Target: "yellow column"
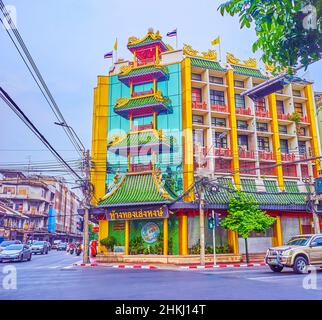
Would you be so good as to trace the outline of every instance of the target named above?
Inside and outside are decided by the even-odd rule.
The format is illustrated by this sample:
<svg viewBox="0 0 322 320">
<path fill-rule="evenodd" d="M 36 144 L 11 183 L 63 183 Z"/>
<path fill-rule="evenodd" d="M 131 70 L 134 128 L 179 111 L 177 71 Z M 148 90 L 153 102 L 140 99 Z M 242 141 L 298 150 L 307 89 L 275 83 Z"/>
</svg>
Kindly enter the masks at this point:
<svg viewBox="0 0 322 320">
<path fill-rule="evenodd" d="M 317 130 L 315 117 L 316 115 L 313 98 L 313 94 L 312 87 L 309 83 L 304 89 L 305 95 L 307 99 L 307 113 L 310 123 L 310 134 L 312 138 L 311 142 L 312 152 L 312 157 L 318 157 L 320 156 L 320 152 L 318 142 Z M 312 162 L 315 163 L 314 172 L 314 177 L 317 177 L 321 168 L 320 161 L 317 160 Z"/>
<path fill-rule="evenodd" d="M 133 82 L 130 82 L 130 94 L 132 98 L 133 90 Z"/>
<path fill-rule="evenodd" d="M 192 99 L 191 76 L 191 62 L 190 58 L 186 58 L 181 62 L 182 74 L 182 121 L 183 131 L 182 135 L 183 153 L 183 191 L 185 192 L 193 186 L 194 182 L 193 150 L 193 142 L 192 119 Z M 180 217 L 179 226 L 179 251 L 181 255 L 188 255 L 188 217 L 185 215 Z M 194 200 L 194 189 L 184 197 L 184 201 L 189 202 Z"/>
<path fill-rule="evenodd" d="M 157 91 L 157 82 L 155 78 L 153 81 L 153 92 L 156 93 Z"/>
<path fill-rule="evenodd" d="M 155 112 L 153 114 L 153 129 L 155 129 L 156 131 L 157 127 L 157 116 Z"/>
<path fill-rule="evenodd" d="M 168 255 L 168 240 L 169 242 L 168 235 L 168 218 L 164 218 L 166 219 L 163 219 L 163 243 L 164 241 L 163 246 L 163 253 L 165 256 Z"/>
<path fill-rule="evenodd" d="M 108 237 L 109 231 L 109 224 L 107 220 L 100 220 L 99 223 L 99 228 L 98 245 L 98 251 L 101 252 L 107 252 L 107 250 L 105 246 L 101 246 L 100 241 Z"/>
<path fill-rule="evenodd" d="M 281 246 L 283 244 L 282 235 L 281 218 L 282 217 L 278 216 L 276 217 L 276 221 L 273 228 L 274 235 L 273 240 L 273 246 Z"/>
<path fill-rule="evenodd" d="M 94 90 L 93 122 L 92 127 L 92 144 L 91 157 L 95 167 L 91 171 L 91 181 L 94 186 L 94 194 L 92 204 L 96 205 L 99 200 L 105 195 L 106 169 L 107 153 L 106 151 L 107 147 L 108 112 L 109 86 L 109 76 L 98 76 L 98 86 Z"/>
<path fill-rule="evenodd" d="M 131 221 L 127 220 L 125 222 L 125 255 L 129 255 L 129 250 L 130 234 L 130 222 Z"/>
<path fill-rule="evenodd" d="M 236 232 L 231 230 L 228 230 L 228 243 L 231 248 L 232 248 L 233 254 L 238 255 L 239 251 L 238 240 L 238 236 Z"/>
<path fill-rule="evenodd" d="M 301 217 L 298 217 L 299 226 L 299 230 L 301 235 L 303 234 L 303 230 L 301 221 Z"/>
<path fill-rule="evenodd" d="M 278 118 L 276 102 L 276 96 L 274 93 L 268 96 L 270 112 L 272 119 L 272 130 L 273 134 L 272 138 L 273 146 L 273 150 L 276 161 L 276 164 L 281 164 L 282 162 L 280 144 L 279 129 L 278 122 Z M 282 166 L 280 165 L 275 168 L 276 169 L 278 184 L 280 191 L 284 191 L 284 183 Z"/>
<path fill-rule="evenodd" d="M 238 141 L 236 112 L 235 101 L 234 78 L 234 74 L 232 69 L 229 69 L 227 73 L 228 96 L 228 104 L 230 115 L 230 126 L 231 130 L 230 137 L 230 146 L 232 151 L 233 159 L 232 167 L 234 174 L 233 173 L 235 185 L 239 189 L 240 187 L 240 183 L 239 162 Z"/>
<path fill-rule="evenodd" d="M 156 48 L 156 62 L 158 65 L 160 61 L 159 58 L 159 49 L 157 45 Z"/>
<path fill-rule="evenodd" d="M 135 68 L 137 65 L 137 61 L 136 56 L 137 58 L 136 52 L 136 50 L 133 55 L 133 61 Z"/>
</svg>

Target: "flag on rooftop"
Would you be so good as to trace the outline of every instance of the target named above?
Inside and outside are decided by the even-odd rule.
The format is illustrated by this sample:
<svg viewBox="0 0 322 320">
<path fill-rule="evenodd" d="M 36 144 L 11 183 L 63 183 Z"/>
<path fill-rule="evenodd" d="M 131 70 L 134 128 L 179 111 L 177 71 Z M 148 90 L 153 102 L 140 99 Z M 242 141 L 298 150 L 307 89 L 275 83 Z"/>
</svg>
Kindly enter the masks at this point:
<svg viewBox="0 0 322 320">
<path fill-rule="evenodd" d="M 177 29 L 176 29 L 172 31 L 167 33 L 168 38 L 169 37 L 173 37 L 177 36 Z"/>
<path fill-rule="evenodd" d="M 212 46 L 220 44 L 220 37 L 219 36 L 211 42 L 211 45 L 214 45 Z"/>
<path fill-rule="evenodd" d="M 113 51 L 111 51 L 109 52 L 104 55 L 104 59 L 114 58 L 113 57 Z"/>
</svg>

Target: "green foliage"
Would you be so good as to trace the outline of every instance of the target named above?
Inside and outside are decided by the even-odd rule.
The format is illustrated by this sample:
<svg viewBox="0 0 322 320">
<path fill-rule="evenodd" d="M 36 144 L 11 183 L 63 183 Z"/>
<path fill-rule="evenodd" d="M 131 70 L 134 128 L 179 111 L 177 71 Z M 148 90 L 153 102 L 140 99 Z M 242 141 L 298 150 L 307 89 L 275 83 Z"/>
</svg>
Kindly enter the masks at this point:
<svg viewBox="0 0 322 320">
<path fill-rule="evenodd" d="M 134 255 L 143 254 L 145 249 L 144 242 L 141 236 L 139 236 L 134 239 L 130 241 L 130 246 L 129 244 L 131 254 Z"/>
<path fill-rule="evenodd" d="M 112 251 L 114 250 L 114 246 L 118 246 L 116 238 L 112 236 L 109 237 L 105 238 L 100 241 L 100 243 L 101 245 L 106 247 L 107 249 Z"/>
<path fill-rule="evenodd" d="M 136 238 L 131 240 L 130 243 L 130 251 L 132 255 L 144 254 L 148 255 L 149 254 L 162 255 L 163 253 L 163 234 L 164 233 L 160 232 L 157 238 L 157 240 L 155 244 L 151 245 L 146 245 L 143 240 L 141 236 L 136 237 Z M 171 247 L 172 249 L 172 244 L 170 240 L 169 242 L 169 251 Z"/>
<path fill-rule="evenodd" d="M 219 254 L 226 254 L 231 253 L 231 250 L 229 246 L 227 245 L 223 245 L 225 246 L 216 246 L 216 253 Z M 200 241 L 198 241 L 198 243 L 192 246 L 189 250 L 189 254 L 195 255 L 199 255 L 200 253 Z M 213 254 L 213 246 L 207 246 L 205 249 L 205 253 L 208 254 Z"/>
<path fill-rule="evenodd" d="M 301 118 L 301 115 L 297 112 L 296 111 L 294 112 L 290 115 L 288 116 L 288 120 L 295 122 L 296 124 L 300 122 Z"/>
<path fill-rule="evenodd" d="M 272 226 L 275 221 L 275 218 L 271 217 L 259 208 L 259 205 L 251 195 L 244 193 L 240 191 L 237 191 L 234 196 L 230 196 L 228 214 L 226 218 L 221 221 L 221 226 L 225 228 L 230 230 L 235 231 L 239 234 L 245 239 L 247 239 L 252 231 L 259 232 L 264 232 Z"/>
<path fill-rule="evenodd" d="M 268 1 L 258 0 L 230 0 L 220 5 L 218 9 L 223 16 L 226 12 L 232 16 L 238 15 L 241 28 L 245 27 L 249 28 L 253 25 L 255 29 L 258 39 L 253 45 L 254 52 L 260 49 L 263 51 L 262 59 L 264 62 L 276 66 L 276 71 L 295 66 L 300 63 L 307 67 L 310 62 L 319 60 L 321 56 L 322 39 L 321 35 L 322 31 L 322 0 L 272 0 Z M 300 10 L 310 3 L 316 8 L 317 14 L 317 28 L 310 29 L 304 26 L 303 21 L 308 19 L 308 15 Z"/>
</svg>

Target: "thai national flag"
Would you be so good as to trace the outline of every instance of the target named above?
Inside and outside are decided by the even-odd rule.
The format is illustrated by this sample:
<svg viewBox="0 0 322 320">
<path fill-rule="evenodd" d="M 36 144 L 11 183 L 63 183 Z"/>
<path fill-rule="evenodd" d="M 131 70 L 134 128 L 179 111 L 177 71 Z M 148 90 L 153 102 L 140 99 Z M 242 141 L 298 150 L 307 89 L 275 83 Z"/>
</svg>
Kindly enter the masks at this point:
<svg viewBox="0 0 322 320">
<path fill-rule="evenodd" d="M 169 37 L 173 37 L 177 36 L 177 29 L 176 29 L 172 31 L 167 33 L 168 38 Z"/>
<path fill-rule="evenodd" d="M 104 55 L 104 59 L 114 58 L 113 57 L 113 51 L 112 51 L 110 52 L 109 52 Z"/>
</svg>

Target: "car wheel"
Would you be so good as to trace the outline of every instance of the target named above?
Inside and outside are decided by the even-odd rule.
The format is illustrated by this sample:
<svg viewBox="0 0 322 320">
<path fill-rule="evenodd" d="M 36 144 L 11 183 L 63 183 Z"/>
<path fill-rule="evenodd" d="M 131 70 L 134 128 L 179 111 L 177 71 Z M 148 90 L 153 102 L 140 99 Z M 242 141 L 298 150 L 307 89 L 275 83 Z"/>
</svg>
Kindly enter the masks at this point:
<svg viewBox="0 0 322 320">
<path fill-rule="evenodd" d="M 296 257 L 293 268 L 294 272 L 298 273 L 299 274 L 303 274 L 308 272 L 308 263 L 307 259 L 302 256 L 298 256 L 300 257 Z"/>
<path fill-rule="evenodd" d="M 20 262 L 23 262 L 24 260 L 23 255 L 21 255 L 20 258 Z"/>
<path fill-rule="evenodd" d="M 284 267 L 282 266 L 269 265 L 270 269 L 274 272 L 281 272 L 282 271 Z"/>
<path fill-rule="evenodd" d="M 44 253 L 44 251 L 41 251 L 42 256 Z"/>
</svg>

